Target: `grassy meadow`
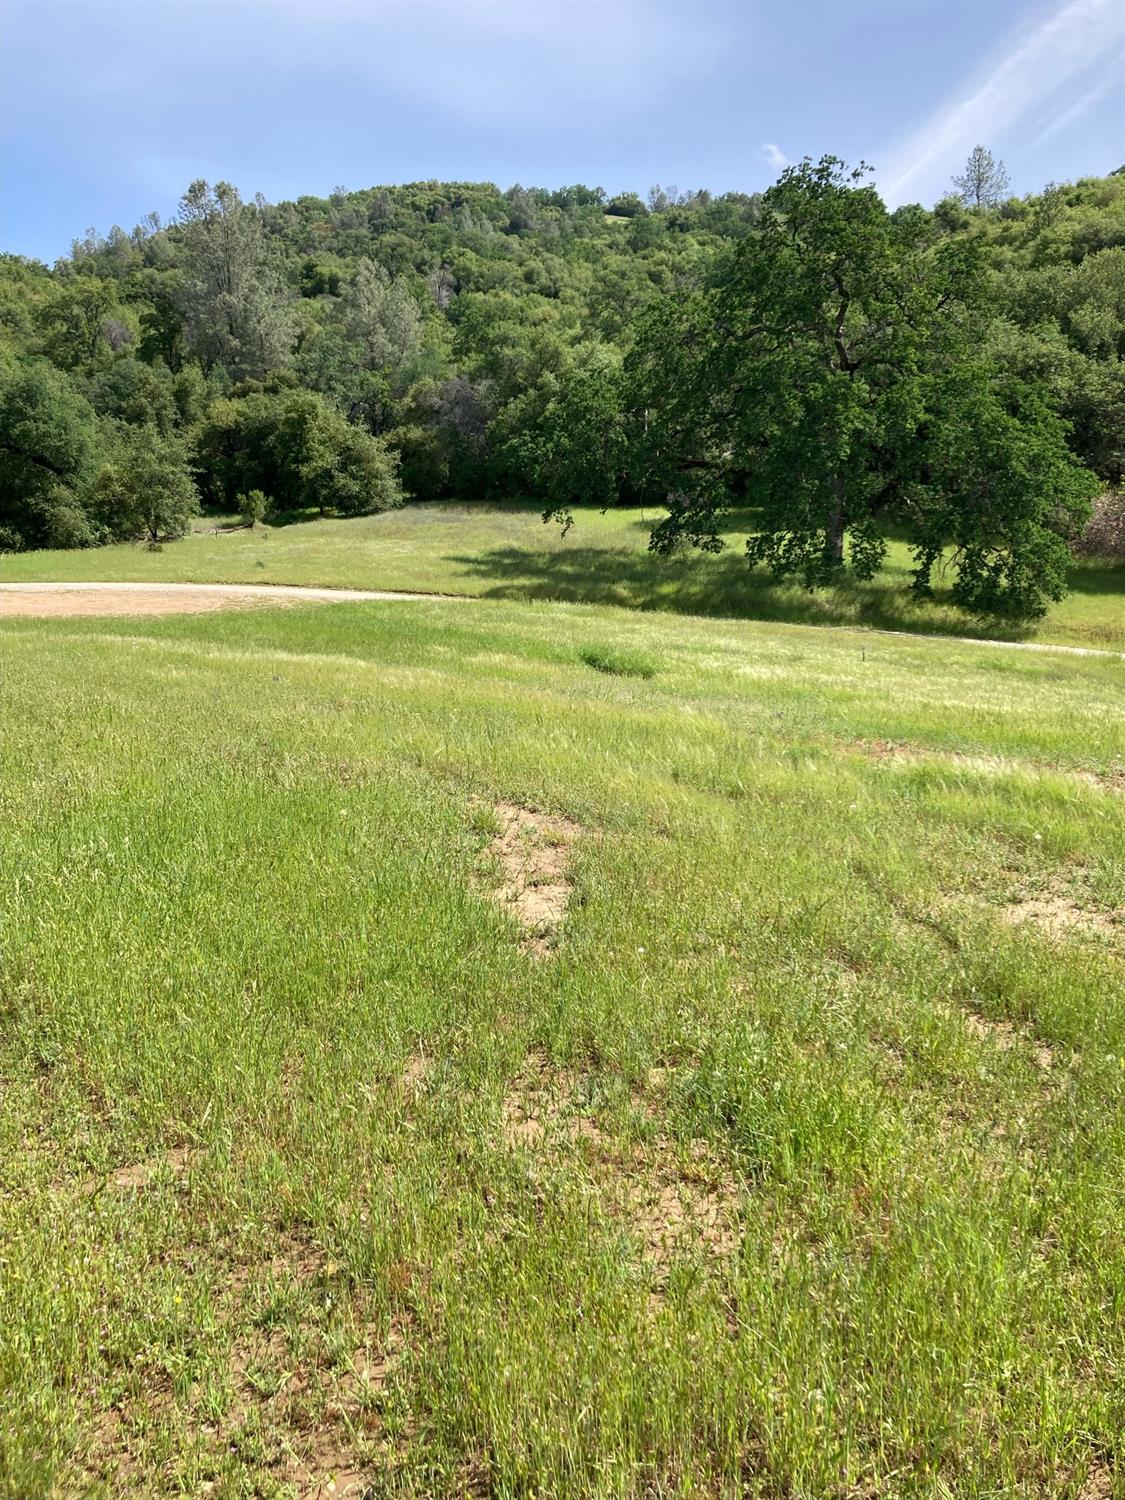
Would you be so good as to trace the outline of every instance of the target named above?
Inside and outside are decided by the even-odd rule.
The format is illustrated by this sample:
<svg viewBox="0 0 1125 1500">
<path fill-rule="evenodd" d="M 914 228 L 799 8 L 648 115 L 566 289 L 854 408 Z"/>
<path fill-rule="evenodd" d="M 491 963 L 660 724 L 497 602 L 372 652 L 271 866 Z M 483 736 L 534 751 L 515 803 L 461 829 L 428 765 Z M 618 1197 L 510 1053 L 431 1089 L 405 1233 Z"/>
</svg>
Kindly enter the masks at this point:
<svg viewBox="0 0 1125 1500">
<path fill-rule="evenodd" d="M 752 512 L 731 516 L 724 552 L 714 556 L 691 549 L 667 559 L 647 553 L 648 534 L 660 513 L 651 509 L 580 510 L 568 535 L 543 522 L 536 506 L 426 503 L 351 521 L 302 519 L 286 525 L 242 529 L 220 528 L 220 518 L 204 517 L 192 537 L 152 552 L 139 545 L 0 556 L 0 585 L 5 581 L 77 580 L 272 583 L 399 589 L 511 600 L 558 600 L 716 616 L 1057 642 L 1095 648 L 1125 650 L 1125 568 L 1093 563 L 1075 564 L 1071 592 L 1038 626 L 1023 631 L 973 619 L 941 600 L 917 602 L 908 595 L 910 557 L 906 546 L 892 542 L 888 568 L 873 582 L 810 594 L 795 582 L 777 583 L 763 570 L 749 570 L 743 552 Z"/>
<path fill-rule="evenodd" d="M 535 536 L 559 577 L 489 563 L 460 523 L 423 558 L 410 537 L 446 522 L 404 514 L 337 530 L 362 540 L 301 560 L 315 526 L 136 550 L 4 560 L 5 576 L 220 577 L 472 589 L 493 602 L 326 605 L 158 619 L 0 621 L 0 1495 L 49 1496 L 753 1497 L 1102 1500 L 1125 1493 L 1125 775 L 1120 661 L 495 597 L 566 582 L 568 546 L 644 546 L 626 518 L 583 519 L 566 544 Z M 533 809 L 566 827 L 566 918 L 535 948 L 520 931 L 493 848 L 502 807 Z M 634 603 L 680 603 L 700 582 L 699 564 Z M 528 547 L 527 518 L 512 515 L 490 552 Z"/>
</svg>

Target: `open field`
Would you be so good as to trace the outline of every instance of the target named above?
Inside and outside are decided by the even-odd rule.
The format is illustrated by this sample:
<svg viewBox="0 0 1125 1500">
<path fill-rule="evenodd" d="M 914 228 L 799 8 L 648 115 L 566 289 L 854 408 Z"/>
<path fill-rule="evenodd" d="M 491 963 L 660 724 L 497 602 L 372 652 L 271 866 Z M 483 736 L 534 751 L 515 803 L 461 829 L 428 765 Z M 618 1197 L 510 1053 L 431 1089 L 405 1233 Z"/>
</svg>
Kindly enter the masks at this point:
<svg viewBox="0 0 1125 1500">
<path fill-rule="evenodd" d="M 1071 594 L 1033 631 L 1013 631 L 971 619 L 942 602 L 915 603 L 904 591 L 909 563 L 906 547 L 893 545 L 891 564 L 877 582 L 810 595 L 797 584 L 776 585 L 761 571 L 750 573 L 742 553 L 747 517 L 734 519 L 727 552 L 714 556 L 692 551 L 670 559 L 653 558 L 645 549 L 656 512 L 631 509 L 581 511 L 569 535 L 543 523 L 534 506 L 424 504 L 353 521 L 330 520 L 214 533 L 215 519 L 204 519 L 197 535 L 154 552 L 135 545 L 77 551 L 0 556 L 0 581 L 85 579 L 297 584 L 410 590 L 507 599 L 551 599 L 815 624 L 860 624 L 885 629 L 995 636 L 1125 650 L 1125 569 L 1089 564 L 1074 567 Z"/>
<path fill-rule="evenodd" d="M 1125 1495 L 1125 777 L 1121 662 L 596 608 L 493 602 L 340 603 L 150 619 L 0 620 L 0 1492 L 12 1500 L 51 1495 L 646 1497 L 1082 1497 Z M 306 528 L 144 551 L 59 555 L 52 570 L 228 572 L 300 578 Z M 337 531 L 397 542 L 320 554 L 317 581 L 402 583 L 413 521 L 409 513 Z M 418 588 L 465 576 L 485 593 L 518 585 L 444 559 L 445 543 L 415 557 Z"/>
</svg>

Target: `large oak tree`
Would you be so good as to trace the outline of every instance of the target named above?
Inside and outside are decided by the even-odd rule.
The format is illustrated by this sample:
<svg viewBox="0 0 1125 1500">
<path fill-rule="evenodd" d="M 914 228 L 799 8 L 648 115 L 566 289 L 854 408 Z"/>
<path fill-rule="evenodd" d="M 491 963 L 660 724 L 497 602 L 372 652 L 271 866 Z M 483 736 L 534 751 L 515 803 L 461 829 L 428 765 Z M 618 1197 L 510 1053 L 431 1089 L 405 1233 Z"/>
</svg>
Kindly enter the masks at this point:
<svg viewBox="0 0 1125 1500">
<path fill-rule="evenodd" d="M 736 500 L 758 507 L 759 530 L 749 543 L 749 556 L 778 575 L 797 574 L 810 588 L 830 583 L 846 569 L 867 580 L 880 568 L 890 535 L 903 534 L 914 549 L 916 591 L 928 593 L 939 569 L 949 568 L 954 600 L 972 611 L 1018 619 L 1037 618 L 1065 589 L 1069 537 L 1085 518 L 1095 481 L 1068 453 L 1063 426 L 1040 395 L 987 359 L 988 291 L 976 240 L 970 237 L 934 244 L 931 218 L 918 211 L 888 212 L 865 174 L 829 157 L 790 168 L 764 197 L 758 232 L 740 243 L 711 285 L 685 298 L 675 317 L 664 306 L 644 325 L 628 364 L 635 423 L 632 480 L 645 492 L 668 498 L 671 514 L 653 531 L 653 549 L 667 551 L 683 540 L 717 551 L 723 514 Z"/>
</svg>

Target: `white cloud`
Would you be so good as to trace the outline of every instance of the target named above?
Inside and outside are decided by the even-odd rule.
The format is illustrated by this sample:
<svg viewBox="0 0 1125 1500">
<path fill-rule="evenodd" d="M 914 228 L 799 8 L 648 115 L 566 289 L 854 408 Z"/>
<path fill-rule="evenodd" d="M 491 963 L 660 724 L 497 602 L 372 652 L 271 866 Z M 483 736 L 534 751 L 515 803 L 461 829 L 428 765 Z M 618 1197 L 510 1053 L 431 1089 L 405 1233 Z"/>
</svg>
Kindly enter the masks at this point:
<svg viewBox="0 0 1125 1500">
<path fill-rule="evenodd" d="M 775 143 L 765 143 L 760 147 L 759 154 L 760 158 L 772 168 L 780 172 L 791 163 L 788 158 Z"/>
<path fill-rule="evenodd" d="M 1023 35 L 967 92 L 938 111 L 885 164 L 877 175 L 883 196 L 891 203 L 940 194 L 975 144 L 984 143 L 1001 155 L 1019 153 L 1028 134 L 1052 110 L 1058 123 L 1048 127 L 1041 140 L 1078 116 L 1120 71 L 1125 63 L 1125 7 L 1120 0 L 1067 0 Z"/>
</svg>

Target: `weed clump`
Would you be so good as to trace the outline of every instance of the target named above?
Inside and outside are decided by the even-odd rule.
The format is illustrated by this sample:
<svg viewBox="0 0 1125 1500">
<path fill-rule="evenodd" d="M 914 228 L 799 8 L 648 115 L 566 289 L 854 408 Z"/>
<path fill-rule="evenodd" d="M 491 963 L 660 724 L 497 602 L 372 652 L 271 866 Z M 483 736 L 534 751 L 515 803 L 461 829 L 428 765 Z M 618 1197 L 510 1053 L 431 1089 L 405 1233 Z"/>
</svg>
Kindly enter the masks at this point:
<svg viewBox="0 0 1125 1500">
<path fill-rule="evenodd" d="M 604 674 L 649 679 L 655 676 L 659 669 L 658 663 L 644 654 L 612 647 L 590 647 L 580 653 L 580 660 L 586 665 Z"/>
</svg>

